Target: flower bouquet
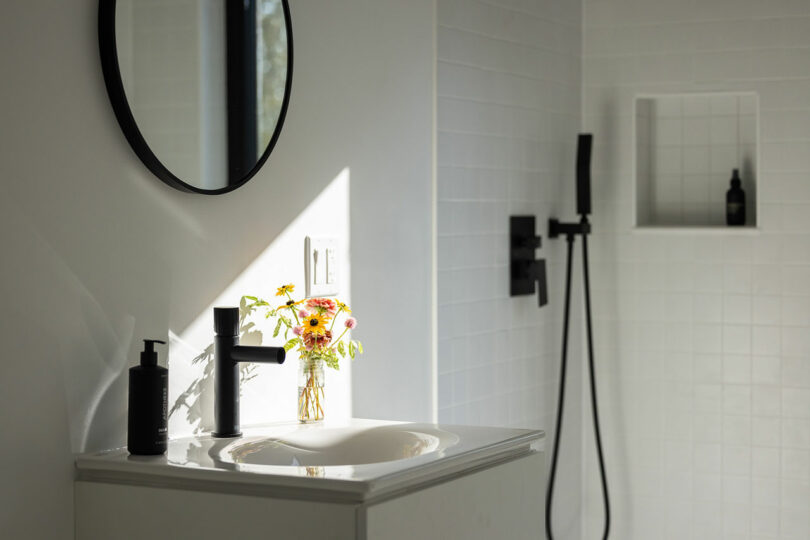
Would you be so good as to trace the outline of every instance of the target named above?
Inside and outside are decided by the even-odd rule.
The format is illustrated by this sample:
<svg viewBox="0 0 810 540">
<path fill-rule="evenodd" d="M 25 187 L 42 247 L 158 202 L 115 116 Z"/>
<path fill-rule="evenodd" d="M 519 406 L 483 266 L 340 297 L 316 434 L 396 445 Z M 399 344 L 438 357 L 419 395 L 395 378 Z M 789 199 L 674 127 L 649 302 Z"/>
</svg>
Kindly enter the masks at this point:
<svg viewBox="0 0 810 540">
<path fill-rule="evenodd" d="M 264 317 L 277 319 L 272 337 L 277 337 L 283 330 L 285 342 L 284 349 L 288 352 L 296 347 L 299 354 L 298 420 L 303 423 L 317 422 L 324 419 L 324 366 L 339 370 L 339 361 L 347 355 L 353 360 L 358 353 L 363 354 L 363 347 L 359 341 L 348 339 L 347 332 L 356 327 L 357 321 L 352 315 L 349 306 L 339 300 L 330 298 L 312 298 L 296 300 L 292 297 L 295 285 L 289 284 L 278 288 L 276 295 L 287 299 L 285 303 L 274 308 L 270 303 L 255 296 L 244 296 L 242 304 L 248 315 L 259 308 L 268 309 Z"/>
</svg>

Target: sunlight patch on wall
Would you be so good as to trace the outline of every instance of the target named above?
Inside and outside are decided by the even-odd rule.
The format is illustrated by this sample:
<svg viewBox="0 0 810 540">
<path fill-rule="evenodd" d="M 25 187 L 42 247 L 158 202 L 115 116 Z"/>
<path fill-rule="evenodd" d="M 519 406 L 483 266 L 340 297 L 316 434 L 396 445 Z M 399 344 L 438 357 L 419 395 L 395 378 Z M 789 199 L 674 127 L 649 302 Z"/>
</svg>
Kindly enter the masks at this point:
<svg viewBox="0 0 810 540">
<path fill-rule="evenodd" d="M 302 298 L 305 293 L 304 270 L 304 237 L 309 236 L 329 236 L 339 239 L 339 273 L 340 298 L 351 306 L 350 285 L 350 171 L 347 167 L 340 171 L 321 193 L 303 210 L 233 282 L 227 285 L 216 299 L 185 329 L 169 329 L 170 407 L 169 432 L 172 438 L 212 430 L 214 421 L 213 352 L 213 307 L 218 306 L 238 306 L 242 295 L 259 296 L 271 302 L 275 300 L 276 287 L 290 282 L 295 285 L 295 298 Z M 257 365 L 249 371 L 241 387 L 241 424 L 245 426 L 296 419 L 298 354 L 291 350 L 284 365 Z M 339 372 L 327 370 L 326 409 L 327 418 L 347 418 L 351 416 L 351 367 L 349 361 L 344 361 Z M 242 344 L 279 346 L 284 343 L 283 336 L 272 338 L 273 328 L 261 315 L 250 319 L 257 327 L 242 340 Z"/>
</svg>

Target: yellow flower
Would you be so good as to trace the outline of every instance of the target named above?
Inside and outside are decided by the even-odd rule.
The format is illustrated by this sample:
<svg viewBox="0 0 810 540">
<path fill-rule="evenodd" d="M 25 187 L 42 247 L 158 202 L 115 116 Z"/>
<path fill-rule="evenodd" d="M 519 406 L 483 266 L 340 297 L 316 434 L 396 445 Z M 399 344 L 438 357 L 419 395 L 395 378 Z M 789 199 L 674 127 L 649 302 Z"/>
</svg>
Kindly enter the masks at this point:
<svg viewBox="0 0 810 540">
<path fill-rule="evenodd" d="M 323 315 L 316 312 L 307 316 L 302 322 L 304 334 L 310 334 L 323 335 L 326 331 L 326 325 L 329 319 Z"/>
<path fill-rule="evenodd" d="M 304 302 L 304 300 L 297 301 L 289 300 L 286 303 L 276 308 L 276 311 L 283 309 L 293 309 L 298 305 Z"/>
<path fill-rule="evenodd" d="M 351 313 L 351 310 L 348 305 L 338 300 L 336 300 L 336 304 L 339 310 L 341 310 L 347 313 Z"/>
<path fill-rule="evenodd" d="M 276 296 L 283 296 L 286 294 L 293 292 L 294 288 L 294 284 L 289 284 L 279 287 L 277 290 Z"/>
</svg>

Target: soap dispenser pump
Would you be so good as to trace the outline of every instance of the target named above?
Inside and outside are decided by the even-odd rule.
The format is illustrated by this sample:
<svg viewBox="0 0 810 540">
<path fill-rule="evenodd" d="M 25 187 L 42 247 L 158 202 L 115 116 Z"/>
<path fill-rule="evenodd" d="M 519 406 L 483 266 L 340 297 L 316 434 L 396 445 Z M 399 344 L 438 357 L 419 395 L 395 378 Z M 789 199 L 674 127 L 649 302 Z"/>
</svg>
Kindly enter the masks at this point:
<svg viewBox="0 0 810 540">
<path fill-rule="evenodd" d="M 128 450 L 131 455 L 163 455 L 167 449 L 168 377 L 168 369 L 157 364 L 158 355 L 154 348 L 155 343 L 165 344 L 165 341 L 144 339 L 144 350 L 140 356 L 140 365 L 133 367 L 129 370 Z"/>
<path fill-rule="evenodd" d="M 727 219 L 727 225 L 732 226 L 740 226 L 745 225 L 746 218 L 745 213 L 745 194 L 741 186 L 741 182 L 738 169 L 733 169 L 731 181 L 731 186 L 726 195 Z"/>
</svg>

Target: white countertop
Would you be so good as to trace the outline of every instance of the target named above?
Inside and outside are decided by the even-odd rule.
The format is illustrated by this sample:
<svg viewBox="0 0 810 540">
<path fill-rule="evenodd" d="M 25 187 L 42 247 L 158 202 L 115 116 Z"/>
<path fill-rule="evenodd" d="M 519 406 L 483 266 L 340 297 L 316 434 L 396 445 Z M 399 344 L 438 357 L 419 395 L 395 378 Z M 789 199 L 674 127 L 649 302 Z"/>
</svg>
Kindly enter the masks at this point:
<svg viewBox="0 0 810 540">
<path fill-rule="evenodd" d="M 343 502 L 359 502 L 388 497 L 440 482 L 542 450 L 544 435 L 543 431 L 492 427 L 458 426 L 352 419 L 313 425 L 302 425 L 295 422 L 282 423 L 245 429 L 242 438 L 218 439 L 209 435 L 169 440 L 167 454 L 160 456 L 130 456 L 125 448 L 76 456 L 77 480 L 94 481 L 249 494 L 312 500 Z M 350 464 L 355 455 L 360 463 Z M 398 457 L 390 458 L 394 451 L 400 452 Z"/>
</svg>

